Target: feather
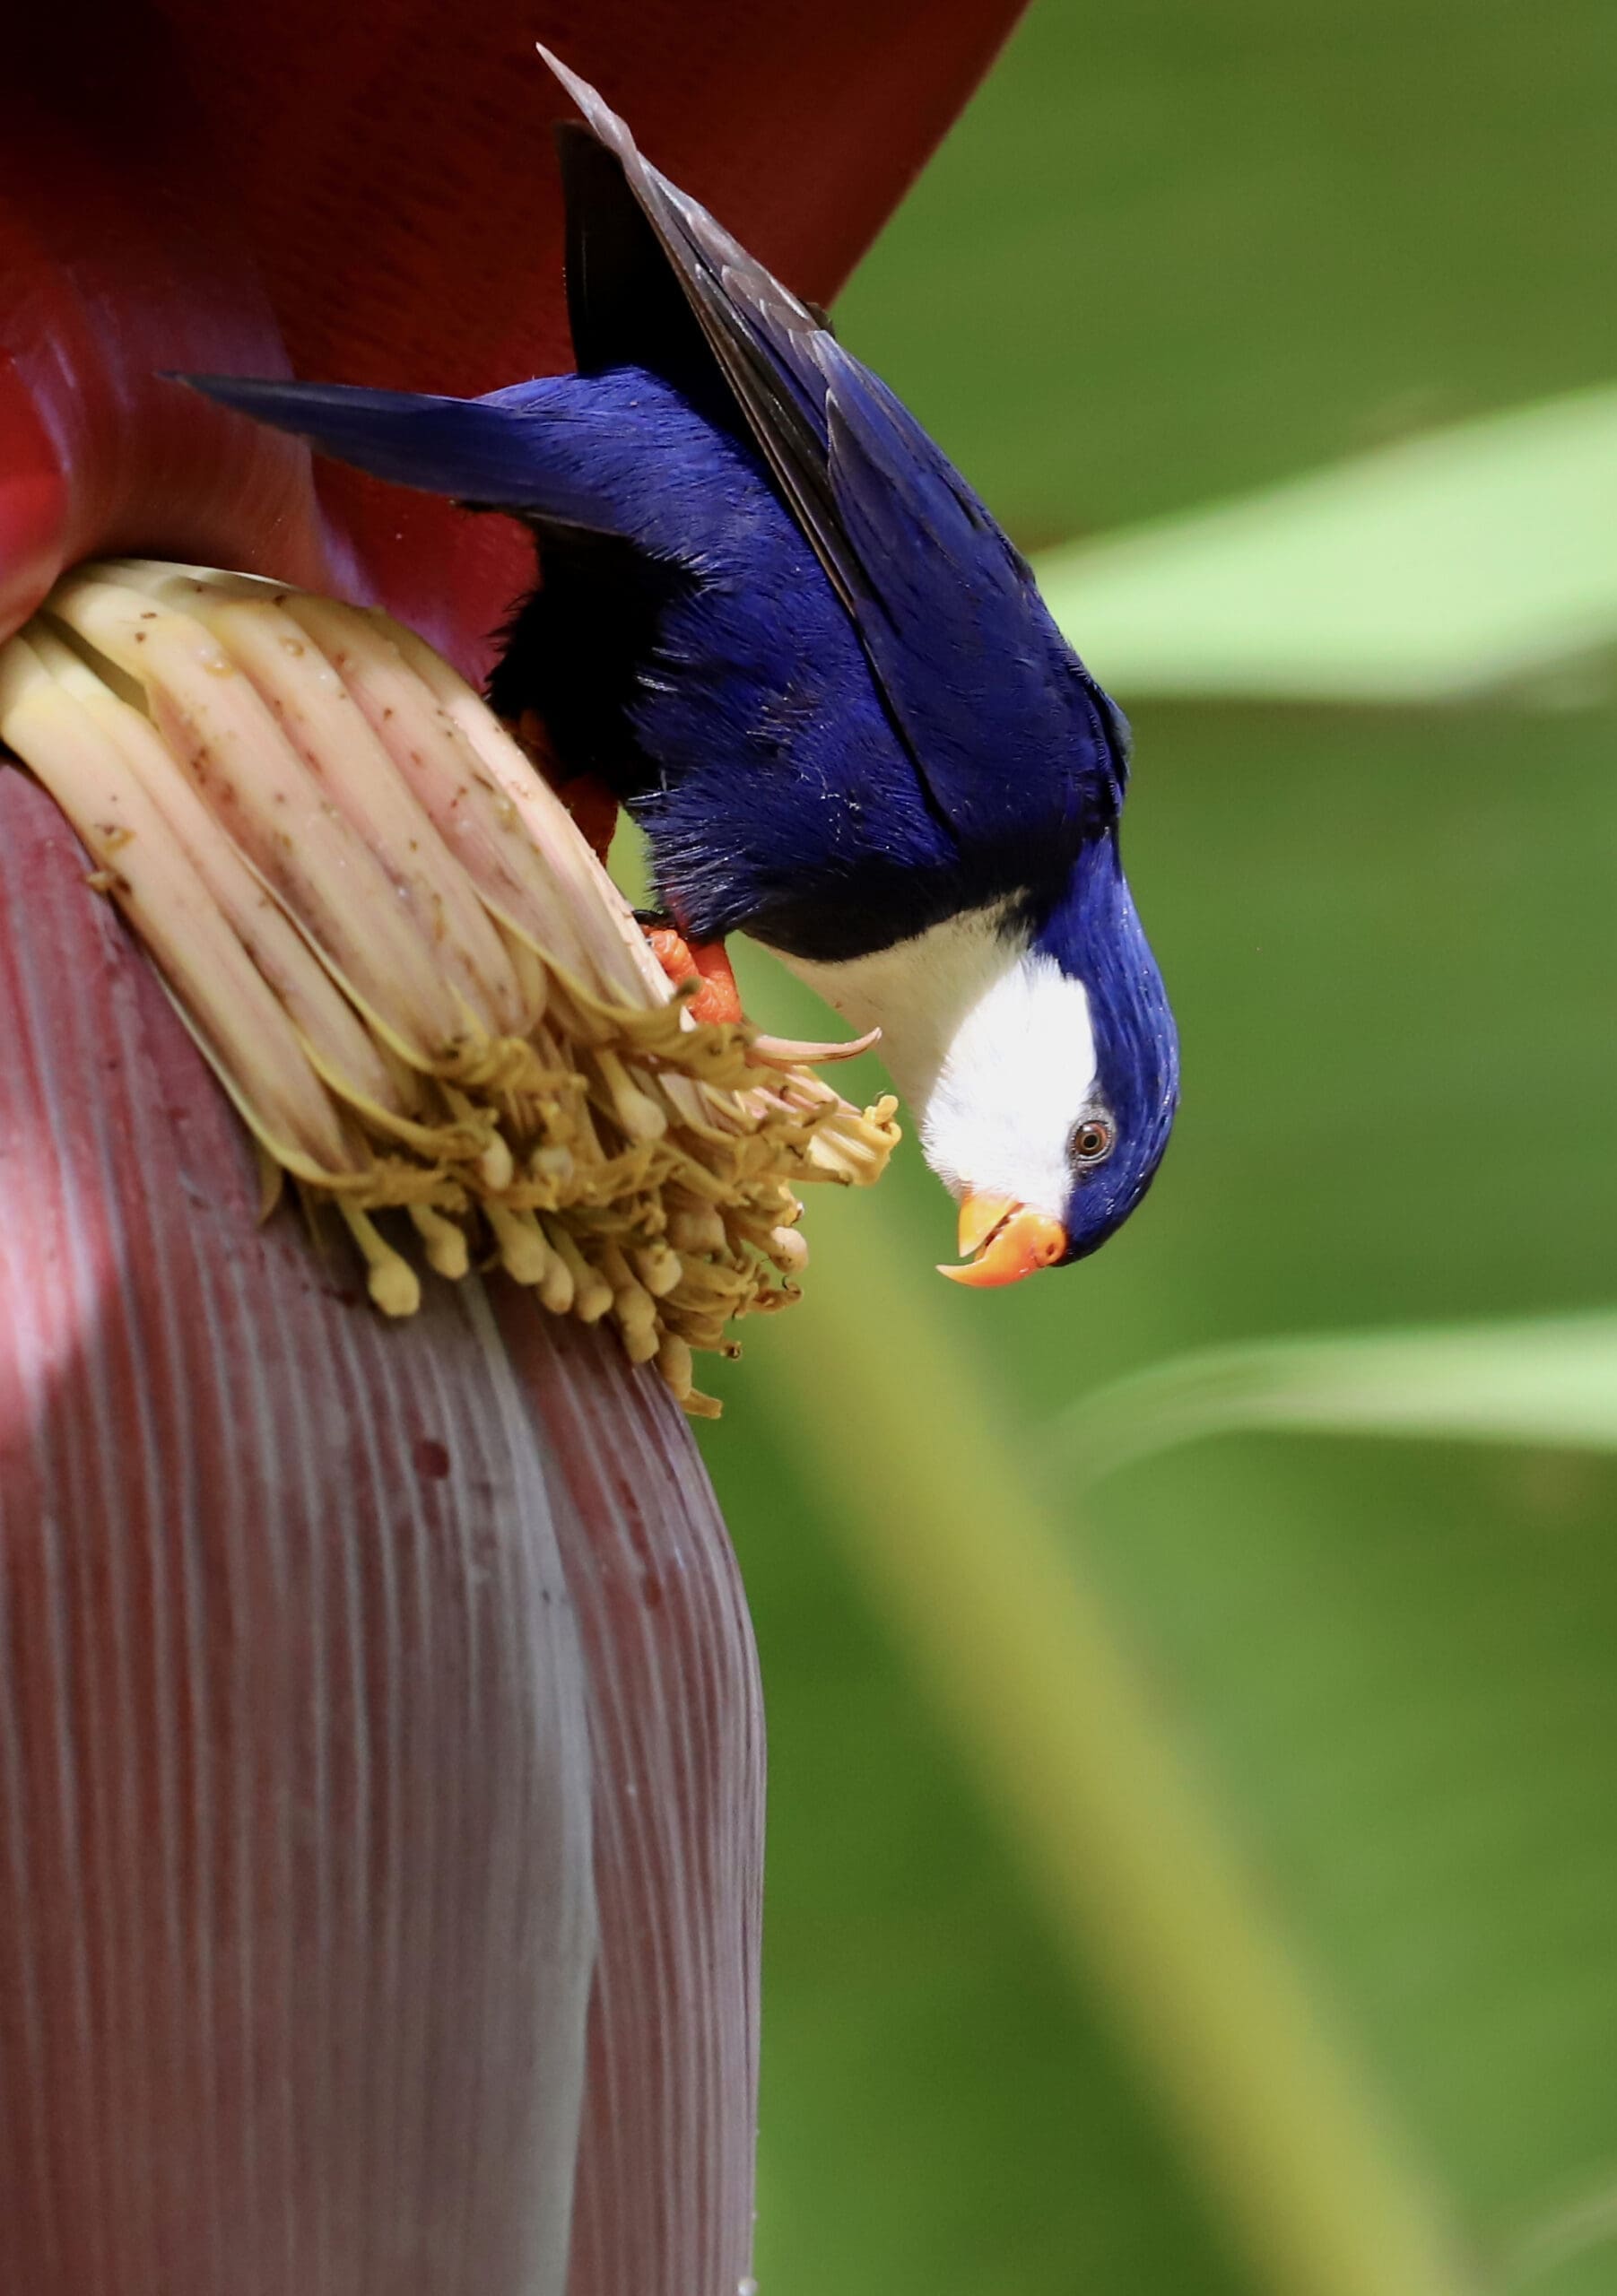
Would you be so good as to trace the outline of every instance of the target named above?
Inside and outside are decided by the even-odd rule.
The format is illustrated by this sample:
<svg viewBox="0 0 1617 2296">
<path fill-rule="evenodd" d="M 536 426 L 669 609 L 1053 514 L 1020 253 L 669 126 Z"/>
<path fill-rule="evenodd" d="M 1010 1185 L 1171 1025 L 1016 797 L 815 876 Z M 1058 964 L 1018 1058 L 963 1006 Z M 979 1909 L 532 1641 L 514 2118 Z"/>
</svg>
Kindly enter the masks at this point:
<svg viewBox="0 0 1617 2296">
<path fill-rule="evenodd" d="M 542 46 L 539 52 L 577 103 L 608 165 L 585 159 L 576 129 L 563 143 L 569 200 L 569 306 L 580 361 L 628 361 L 709 399 L 688 322 L 671 313 L 652 248 L 661 249 L 735 404 L 863 641 L 888 709 L 935 808 L 962 840 L 1048 840 L 1115 818 L 1126 771 L 1122 720 L 1050 622 L 1025 563 L 977 497 L 887 387 L 836 343 L 819 310 L 798 299 L 640 153 L 626 125 L 587 84 Z M 639 229 L 625 211 L 631 199 L 645 221 Z"/>
<path fill-rule="evenodd" d="M 856 593 L 841 561 L 843 546 L 825 457 L 822 385 L 806 342 L 821 331 L 821 316 L 786 289 L 700 205 L 643 159 L 627 126 L 593 89 L 541 45 L 539 53 L 582 110 L 593 135 L 611 155 L 661 248 L 735 401 L 845 605 L 853 612 Z M 637 346 L 634 361 L 661 374 L 666 350 L 656 335 L 660 298 L 637 320 L 631 298 L 620 314 L 613 291 L 628 287 L 643 293 L 646 265 L 638 261 L 630 278 L 615 265 L 597 283 L 590 267 L 596 230 L 585 204 L 569 222 L 569 246 L 584 257 L 577 300 L 589 344 L 604 337 L 622 343 L 631 326 Z M 576 165 L 569 189 L 608 196 L 606 229 L 623 245 L 623 226 L 606 170 L 593 170 L 587 186 Z M 689 370 L 689 344 L 675 334 L 674 356 Z M 569 277 L 569 317 L 576 291 Z"/>
<path fill-rule="evenodd" d="M 396 483 L 446 495 L 479 509 L 504 509 L 595 533 L 622 532 L 601 492 L 578 462 L 551 451 L 543 407 L 508 396 L 503 403 L 338 385 L 187 374 L 171 376 L 213 402 L 306 439 L 325 454 Z"/>
</svg>

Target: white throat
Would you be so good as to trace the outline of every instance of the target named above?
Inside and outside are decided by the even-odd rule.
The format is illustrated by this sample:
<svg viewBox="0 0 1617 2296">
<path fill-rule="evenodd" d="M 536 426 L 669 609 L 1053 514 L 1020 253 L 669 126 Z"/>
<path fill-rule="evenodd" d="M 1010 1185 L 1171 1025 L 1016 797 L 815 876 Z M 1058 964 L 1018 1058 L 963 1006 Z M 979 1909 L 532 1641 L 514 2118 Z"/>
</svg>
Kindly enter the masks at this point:
<svg viewBox="0 0 1617 2296">
<path fill-rule="evenodd" d="M 1074 1126 L 1094 1101 L 1098 1062 L 1085 986 L 1019 937 L 1001 932 L 1002 908 L 957 917 L 875 955 L 827 965 L 787 958 L 789 966 L 859 1031 L 878 1024 L 884 1033 L 880 1050 L 895 1084 L 917 1116 L 926 1161 L 952 1191 L 1002 1195 L 1056 1218 L 1064 1216 L 1071 1184 L 1068 1143 Z"/>
</svg>

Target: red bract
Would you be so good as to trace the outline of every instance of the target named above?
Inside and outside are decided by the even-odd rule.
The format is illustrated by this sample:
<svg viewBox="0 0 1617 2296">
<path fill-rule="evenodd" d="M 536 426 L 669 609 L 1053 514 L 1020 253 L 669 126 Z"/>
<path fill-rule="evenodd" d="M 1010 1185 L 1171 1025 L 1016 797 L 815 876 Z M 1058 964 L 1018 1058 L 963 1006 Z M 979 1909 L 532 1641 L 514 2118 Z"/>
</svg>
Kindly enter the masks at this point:
<svg viewBox="0 0 1617 2296">
<path fill-rule="evenodd" d="M 751 1640 L 726 1541 L 686 1429 L 659 1381 L 506 1287 L 439 1289 L 412 1324 L 385 1327 L 286 1213 L 261 1231 L 245 1141 L 153 977 L 83 878 L 84 859 L 42 794 L 0 767 L 0 1148 L 9 1206 L 0 1245 L 0 2285 L 54 2296 L 731 2296 L 749 2255 L 762 1752 Z M 0 179 L 0 637 L 80 558 L 121 549 L 230 564 L 378 597 L 475 670 L 527 563 L 517 529 L 334 472 L 158 378 L 163 368 L 224 369 L 475 391 L 567 362 L 550 122 L 562 106 L 531 51 L 539 36 L 603 87 L 650 152 L 804 293 L 828 300 L 980 71 L 1012 11 L 995 0 L 448 5 L 445 0 L 291 0 L 273 13 L 168 1 L 30 13 L 8 30 Z"/>
<path fill-rule="evenodd" d="M 171 365 L 306 376 L 472 393 L 569 364 L 561 283 L 561 230 L 550 124 L 567 106 L 532 50 L 542 37 L 626 116 L 643 148 L 803 294 L 829 301 L 986 65 L 1020 0 L 789 0 L 763 8 L 732 0 L 577 0 L 577 4 L 452 6 L 444 0 L 290 0 L 272 13 L 221 8 L 205 0 L 36 12 L 8 34 L 5 136 L 0 146 L 0 350 L 16 362 L 0 391 L 0 631 L 39 598 L 65 561 L 129 546 L 307 578 L 314 540 L 290 450 L 152 378 Z M 473 668 L 528 568 L 517 529 L 338 471 L 318 479 L 343 571 Z"/>
</svg>

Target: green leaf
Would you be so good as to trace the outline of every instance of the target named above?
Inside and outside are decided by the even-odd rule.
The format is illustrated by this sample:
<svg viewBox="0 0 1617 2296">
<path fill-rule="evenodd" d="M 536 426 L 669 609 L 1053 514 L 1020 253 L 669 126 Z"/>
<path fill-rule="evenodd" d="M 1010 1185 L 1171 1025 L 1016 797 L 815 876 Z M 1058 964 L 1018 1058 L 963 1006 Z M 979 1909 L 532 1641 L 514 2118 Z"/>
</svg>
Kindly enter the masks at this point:
<svg viewBox="0 0 1617 2296">
<path fill-rule="evenodd" d="M 1124 694 L 1391 702 L 1449 701 L 1547 676 L 1617 643 L 1617 389 L 1587 392 L 1417 438 L 1268 490 L 1041 558 L 1036 570 L 1054 616 L 1105 683 Z"/>
<path fill-rule="evenodd" d="M 1191 1065 L 1180 1140 L 1139 1220 L 1096 1261 L 1003 1295 L 959 1294 L 930 1272 L 950 1246 L 950 1206 L 909 1146 L 875 1195 L 810 1198 L 805 1302 L 748 1340 L 710 1447 L 763 1621 L 775 1771 L 761 2277 L 790 2296 L 827 2284 L 995 2296 L 1023 2260 L 1064 2296 L 1099 2288 L 1204 2296 L 1237 2241 L 1247 2294 L 1308 2284 L 1260 2254 L 1252 2213 L 1302 2185 L 1250 2131 L 1264 2100 L 1369 2243 L 1385 2222 L 1457 2218 L 1483 2290 L 1594 2296 L 1613 2256 L 1600 2205 L 1617 2152 L 1617 1979 L 1607 1910 L 1617 1900 L 1616 1474 L 1602 1454 L 1265 1435 L 1143 1459 L 1094 1499 L 1038 1472 L 1056 1407 L 1186 1341 L 1352 1316 L 1374 1329 L 1441 1300 L 1465 1338 L 1546 1297 L 1587 1298 L 1592 1335 L 1605 1331 L 1610 1144 L 1617 1122 L 1603 963 L 1617 804 L 1610 722 L 1549 720 L 1525 774 L 1518 726 L 1502 718 L 1420 723 L 1146 710 L 1131 850 L 1179 1004 Z M 1274 2062 L 1250 2002 L 1279 1990 L 1326 2039 L 1326 2086 L 1360 2136 L 1320 2149 L 1300 2048 Z M 771 1026 L 814 1031 L 792 984 L 752 973 L 748 1003 Z M 1497 1112 L 1540 1111 L 1530 1173 L 1491 1152 Z M 1252 1920 L 1204 1918 L 1201 1841 Z M 1065 2007 L 1013 1898 L 1019 1886 L 1071 1977 Z M 1207 2042 L 1207 1996 L 1238 2004 L 1225 2056 Z M 1004 1850 L 962 1813 L 954 1781 L 967 1781 Z M 1155 1856 L 1142 1883 L 1135 1822 Z M 1161 1755 L 1174 1800 L 1149 1790 Z M 1051 1592 L 1064 1557 L 1077 1595 Z"/>
<path fill-rule="evenodd" d="M 1276 709 L 1271 665 L 1255 665 L 1255 709 L 1152 701 L 1221 601 L 1190 582 L 1145 601 L 1135 682 L 1081 602 L 1071 631 L 1135 719 L 1128 862 L 1183 1024 L 1187 1087 L 1177 1144 L 1139 1219 L 1096 1260 L 1004 1295 L 957 1294 L 930 1273 L 952 1245 L 949 1206 L 909 1146 L 876 1196 L 810 1202 L 806 1302 L 747 1341 L 706 1448 L 738 1539 L 763 1647 L 772 1764 L 759 2276 L 767 2296 L 1251 2296 L 1274 2285 L 1224 2255 L 1230 2205 L 1197 2200 L 1205 2152 L 1169 2111 L 1109 1960 L 1048 1879 L 1053 1857 L 1107 1859 L 1039 1731 L 1024 1728 L 1010 1782 L 999 1685 L 1028 1713 L 1017 1636 L 970 1637 L 979 1593 L 1001 1565 L 999 1495 L 928 1464 L 928 1435 L 962 1414 L 987 1431 L 1026 1500 L 1056 1413 L 1133 1367 L 1274 1332 L 1460 1324 L 1604 1305 L 1613 1294 L 1611 940 L 1617 719 L 1599 714 Z M 1611 21 L 1600 0 L 1540 13 L 1365 0 L 1353 10 L 1180 1 L 1106 12 L 1041 0 L 838 308 L 843 338 L 897 387 L 1030 552 L 1233 500 L 1492 410 L 1532 407 L 1612 381 Z M 1203 1825 L 1214 1829 L 1403 2176 L 1456 2221 L 1489 2296 L 1611 2296 L 1617 2154 L 1617 1465 L 1599 1452 L 1262 1433 L 1146 1458 L 1082 1501 L 1045 1482 L 1030 1497 L 1148 1700 Z M 1293 561 L 1331 604 L 1330 625 L 1284 642 L 1285 691 L 1378 698 L 1397 674 L 1441 697 L 1478 673 L 1465 566 L 1410 590 L 1395 552 L 1425 546 L 1405 522 L 1352 561 L 1409 604 L 1408 632 L 1347 587 L 1331 549 Z M 1580 638 L 1557 586 L 1565 522 L 1532 547 L 1528 624 L 1552 596 L 1545 649 L 1508 677 L 1572 684 Z M 753 983 L 761 1020 L 813 1027 L 784 985 Z M 916 1328 L 941 1333 L 959 1376 L 937 1391 Z M 1267 605 L 1297 623 L 1314 609 L 1268 579 Z M 1004 1570 L 1026 1590 L 1020 1503 Z M 1272 2155 L 1230 2167 L 1261 2189 Z"/>
<path fill-rule="evenodd" d="M 1125 1631 L 1018 1459 L 996 1437 L 973 1365 L 951 1340 L 907 1255 L 847 1201 L 816 1206 L 813 1289 L 795 1316 L 791 1348 L 761 1350 L 746 1390 L 808 1486 L 835 1492 L 848 1555 L 929 1687 L 985 1798 L 1012 1831 L 1028 1883 L 1080 1973 L 1100 1981 L 1113 2023 L 1153 2085 L 1196 2182 L 1212 2196 L 1230 2239 L 1274 2296 L 1464 2296 L 1473 2287 L 1440 2202 L 1340 2039 L 1216 1805 L 1204 1796 Z"/>
<path fill-rule="evenodd" d="M 1211 1434 L 1268 1429 L 1617 1451 L 1617 1314 L 1597 1313 L 1530 1321 L 1282 1341 L 1205 1352 L 1170 1361 L 1092 1392 L 1057 1422 L 1060 1454 L 1091 1480 L 1159 1450 Z"/>
</svg>

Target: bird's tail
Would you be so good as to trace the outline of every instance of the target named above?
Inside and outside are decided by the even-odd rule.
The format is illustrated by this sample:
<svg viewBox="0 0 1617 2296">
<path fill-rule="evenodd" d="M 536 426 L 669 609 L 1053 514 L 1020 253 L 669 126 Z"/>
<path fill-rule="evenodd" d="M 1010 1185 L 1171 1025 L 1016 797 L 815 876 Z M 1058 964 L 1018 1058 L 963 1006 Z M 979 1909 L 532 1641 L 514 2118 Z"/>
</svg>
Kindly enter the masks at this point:
<svg viewBox="0 0 1617 2296">
<path fill-rule="evenodd" d="M 602 507 L 596 494 L 556 468 L 546 447 L 543 408 L 339 385 L 177 374 L 170 378 L 252 419 L 300 437 L 324 454 L 393 483 L 447 496 L 476 507 L 533 514 L 588 526 L 600 526 Z"/>
</svg>

